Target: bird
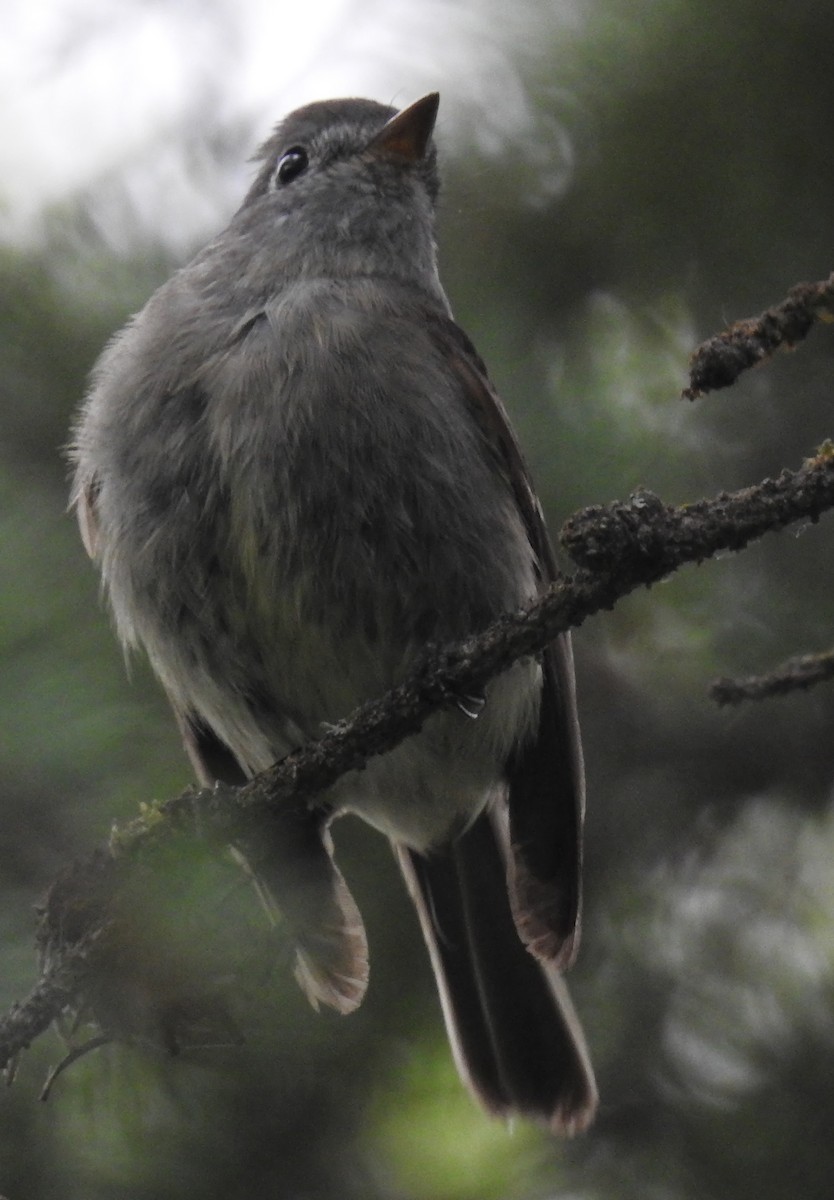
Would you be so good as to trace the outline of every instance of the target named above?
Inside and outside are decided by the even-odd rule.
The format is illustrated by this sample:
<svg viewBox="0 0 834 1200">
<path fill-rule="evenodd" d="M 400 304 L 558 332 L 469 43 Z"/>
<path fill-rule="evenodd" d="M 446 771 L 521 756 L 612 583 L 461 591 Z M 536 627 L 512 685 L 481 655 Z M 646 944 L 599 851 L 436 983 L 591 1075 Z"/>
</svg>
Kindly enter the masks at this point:
<svg viewBox="0 0 834 1200">
<path fill-rule="evenodd" d="M 73 501 L 85 547 L 98 566 L 118 635 L 128 650 L 143 648 L 170 702 L 199 781 L 242 784 L 368 700 L 402 681 L 429 644 L 453 643 L 532 601 L 560 576 L 546 526 L 517 438 L 481 357 L 455 319 L 439 278 L 436 233 L 439 180 L 434 134 L 440 96 L 434 91 L 401 110 L 362 98 L 316 101 L 287 115 L 257 152 L 255 180 L 226 228 L 160 287 L 101 353 L 73 428 Z M 597 1092 L 589 1051 L 562 974 L 575 960 L 580 927 L 584 777 L 570 637 L 564 633 L 537 656 L 516 663 L 489 682 L 480 696 L 460 696 L 427 719 L 421 730 L 237 848 L 267 906 L 283 920 L 295 947 L 295 977 L 313 1005 L 351 1013 L 365 996 L 369 949 L 361 915 L 333 855 L 331 822 L 352 812 L 390 839 L 426 942 L 455 1063 L 463 1082 L 488 1114 L 504 1119 L 523 1116 L 567 1136 L 586 1129 L 597 1111 Z"/>
</svg>

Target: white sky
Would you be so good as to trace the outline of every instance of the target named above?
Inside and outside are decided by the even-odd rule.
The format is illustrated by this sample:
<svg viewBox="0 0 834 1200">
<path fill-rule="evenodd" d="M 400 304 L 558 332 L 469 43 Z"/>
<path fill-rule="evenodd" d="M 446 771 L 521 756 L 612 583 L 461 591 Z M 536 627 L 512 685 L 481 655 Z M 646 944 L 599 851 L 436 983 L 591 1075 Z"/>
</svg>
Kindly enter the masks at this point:
<svg viewBox="0 0 834 1200">
<path fill-rule="evenodd" d="M 529 134 L 530 108 L 519 70 L 537 57 L 543 20 L 550 37 L 576 23 L 575 0 L 423 0 L 4 0 L 0 66 L 0 217 L 7 237 L 21 237 L 45 203 L 94 184 L 108 171 L 118 172 L 139 214 L 149 203 L 158 213 L 161 188 L 169 237 L 187 239 L 215 226 L 239 198 L 246 178 L 245 159 L 278 118 L 298 104 L 330 96 L 361 94 L 404 105 L 430 89 L 442 92 L 440 134 L 447 146 L 463 135 L 492 155 L 513 135 Z M 195 195 L 195 181 L 178 156 L 177 132 L 195 124 L 207 133 L 239 124 L 252 138 L 241 146 L 239 175 L 233 180 L 213 181 L 202 196 Z"/>
</svg>

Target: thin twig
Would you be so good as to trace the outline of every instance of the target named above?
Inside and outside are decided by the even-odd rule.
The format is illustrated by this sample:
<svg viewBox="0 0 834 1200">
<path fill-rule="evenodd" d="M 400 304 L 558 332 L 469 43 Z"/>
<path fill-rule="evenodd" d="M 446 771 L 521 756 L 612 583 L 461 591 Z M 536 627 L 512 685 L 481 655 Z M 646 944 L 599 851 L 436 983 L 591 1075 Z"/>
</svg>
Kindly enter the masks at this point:
<svg viewBox="0 0 834 1200">
<path fill-rule="evenodd" d="M 817 321 L 834 321 L 834 273 L 827 280 L 815 283 L 802 283 L 791 288 L 786 299 L 755 317 L 736 322 L 720 333 L 710 338 L 697 347 L 690 359 L 690 384 L 682 393 L 683 398 L 693 400 L 705 393 L 732 385 L 743 371 L 767 360 L 778 348 L 792 348 L 805 338 Z"/>
<path fill-rule="evenodd" d="M 71 1005 L 84 986 L 84 982 L 89 972 L 89 962 L 86 947 L 76 945 L 53 970 L 46 971 L 25 1000 L 13 1006 L 0 1021 L 0 1066 L 4 1069 L 41 1034 L 46 1031 L 62 1012 Z"/>
<path fill-rule="evenodd" d="M 49 1070 L 38 1099 L 44 1102 L 47 1100 L 56 1081 L 67 1068 L 84 1056 L 112 1042 L 112 1038 L 108 1035 L 101 1034 L 91 1038 L 84 1043 L 70 1050 L 58 1064 Z"/>
<path fill-rule="evenodd" d="M 834 678 L 834 650 L 824 653 L 803 655 L 789 659 L 771 672 L 740 678 L 721 677 L 715 680 L 710 687 L 710 695 L 720 705 L 736 705 L 746 701 L 755 701 L 800 690 L 806 690 L 824 681 Z"/>
</svg>

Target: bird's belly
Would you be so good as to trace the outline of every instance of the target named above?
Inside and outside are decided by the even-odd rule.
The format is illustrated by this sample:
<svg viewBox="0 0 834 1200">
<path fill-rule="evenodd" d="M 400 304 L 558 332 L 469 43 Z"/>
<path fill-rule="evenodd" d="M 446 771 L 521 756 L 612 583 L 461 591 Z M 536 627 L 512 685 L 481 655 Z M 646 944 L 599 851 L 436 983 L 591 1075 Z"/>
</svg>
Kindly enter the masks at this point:
<svg viewBox="0 0 834 1200">
<path fill-rule="evenodd" d="M 305 290 L 252 332 L 245 361 L 231 353 L 213 366 L 205 384 L 212 401 L 188 436 L 203 468 L 185 488 L 176 471 L 177 453 L 157 455 L 132 508 L 131 522 L 114 522 L 106 570 L 114 612 L 124 640 L 142 643 L 177 710 L 196 715 L 225 742 L 246 772 L 255 773 L 403 680 L 428 644 L 456 641 L 533 598 L 539 589 L 536 561 L 517 501 L 444 361 L 414 331 L 368 360 L 363 339 L 378 326 L 356 303 L 315 295 L 327 315 L 314 325 L 328 344 L 321 346 L 310 335 L 310 298 Z M 338 783 L 331 792 L 336 811 L 350 811 L 415 847 L 426 846 L 477 815 L 502 777 L 509 754 L 535 729 L 540 683 L 538 664 L 517 665 L 488 686 L 485 709 L 475 721 L 453 706 L 428 720 L 421 732 Z M 364 364 L 362 374 L 343 372 L 354 359 Z"/>
<path fill-rule="evenodd" d="M 407 738 L 391 751 L 370 759 L 364 771 L 351 773 L 336 783 L 331 795 L 337 812 L 352 812 L 390 837 L 420 851 L 463 831 L 480 813 L 504 782 L 505 763 L 512 749 L 534 732 L 538 714 L 541 673 L 536 662 L 516 664 L 487 687 L 485 707 L 475 720 L 454 706 L 432 715 L 419 733 Z"/>
<path fill-rule="evenodd" d="M 475 720 L 453 703 L 429 717 L 421 729 L 384 754 L 371 756 L 363 770 L 347 772 L 321 799 L 322 806 L 336 815 L 353 813 L 392 838 L 422 851 L 464 829 L 482 810 L 503 781 L 505 764 L 513 749 L 533 733 L 537 722 L 542 673 L 537 661 L 518 662 L 486 686 L 484 707 Z M 212 707 L 209 696 L 200 707 L 204 716 L 251 772 L 262 770 L 291 750 L 320 735 L 331 723 L 348 716 L 360 703 L 377 698 L 407 674 L 416 649 L 368 647 L 359 638 L 333 639 L 320 632 L 283 631 L 274 660 L 266 656 L 267 691 L 259 708 L 241 706 L 232 721 L 228 692 Z M 216 678 L 216 669 L 210 668 L 204 677 Z M 187 688 L 193 700 L 196 690 Z"/>
</svg>

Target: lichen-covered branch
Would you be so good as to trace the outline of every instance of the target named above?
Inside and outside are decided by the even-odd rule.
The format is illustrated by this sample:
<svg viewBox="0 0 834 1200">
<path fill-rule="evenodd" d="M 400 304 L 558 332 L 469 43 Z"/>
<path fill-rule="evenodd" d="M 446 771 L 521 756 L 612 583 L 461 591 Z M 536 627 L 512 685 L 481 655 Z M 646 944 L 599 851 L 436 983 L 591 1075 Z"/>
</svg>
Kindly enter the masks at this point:
<svg viewBox="0 0 834 1200">
<path fill-rule="evenodd" d="M 834 321 L 834 273 L 826 280 L 815 283 L 801 283 L 791 288 L 786 299 L 755 317 L 736 322 L 720 333 L 703 342 L 690 357 L 690 384 L 683 392 L 683 398 L 693 400 L 705 393 L 732 385 L 745 370 L 767 360 L 778 348 L 792 348 L 805 338 L 817 321 Z"/>
<path fill-rule="evenodd" d="M 648 577 L 655 567 L 659 578 L 686 563 L 703 561 L 720 550 L 741 550 L 752 540 L 803 518 L 813 524 L 831 505 L 834 470 L 834 443 L 827 442 L 796 471 L 783 470 L 778 477 L 742 490 L 674 508 L 666 506 L 650 492 L 638 493 L 626 503 L 585 509 L 568 521 L 561 532 L 561 543 L 577 564 L 598 570 L 614 570 L 621 581 L 624 573 L 636 573 L 646 584 L 655 581 Z"/>
<path fill-rule="evenodd" d="M 30 993 L 21 1003 L 13 1005 L 0 1021 L 0 1068 L 11 1078 L 18 1056 L 70 1006 L 74 1004 L 85 986 L 89 973 L 88 951 L 84 945 L 78 944 L 58 962 L 45 971 Z"/>
<path fill-rule="evenodd" d="M 723 677 L 715 680 L 710 687 L 710 695 L 720 705 L 736 705 L 746 701 L 760 700 L 801 690 L 806 690 L 820 683 L 834 678 L 834 650 L 823 653 L 802 655 L 789 659 L 770 672 L 741 678 Z"/>
<path fill-rule="evenodd" d="M 144 807 L 139 817 L 114 835 L 109 846 L 70 868 L 51 889 L 42 913 L 39 937 L 43 977 L 28 998 L 0 1019 L 0 1067 L 6 1066 L 67 1007 L 89 1009 L 105 1032 L 128 1038 L 134 1031 L 102 981 L 118 978 L 117 994 L 127 993 L 136 974 L 118 934 L 125 915 L 138 909 L 130 891 L 137 872 L 149 871 L 153 855 L 183 835 L 213 847 L 254 838 L 265 821 L 274 823 L 289 806 L 308 805 L 338 778 L 417 731 L 432 711 L 464 694 L 477 694 L 487 681 L 520 657 L 537 653 L 560 632 L 576 626 L 638 588 L 654 584 L 687 563 L 699 563 L 722 551 L 740 549 L 753 539 L 794 522 L 813 522 L 834 504 L 834 450 L 828 444 L 799 469 L 750 488 L 675 508 L 642 491 L 624 502 L 588 508 L 573 516 L 562 529 L 561 544 L 578 567 L 527 609 L 508 614 L 483 631 L 453 646 L 430 649 L 415 672 L 395 690 L 363 707 L 241 788 L 192 789 L 164 802 Z M 169 1023 L 170 1012 L 196 1011 L 202 1020 L 215 1000 L 178 993 L 175 970 L 164 977 L 168 994 L 163 1011 L 144 1011 L 141 1034 L 175 1048 L 180 1030 Z M 208 1016 L 222 1025 L 225 1019 L 221 1001 Z"/>
</svg>

